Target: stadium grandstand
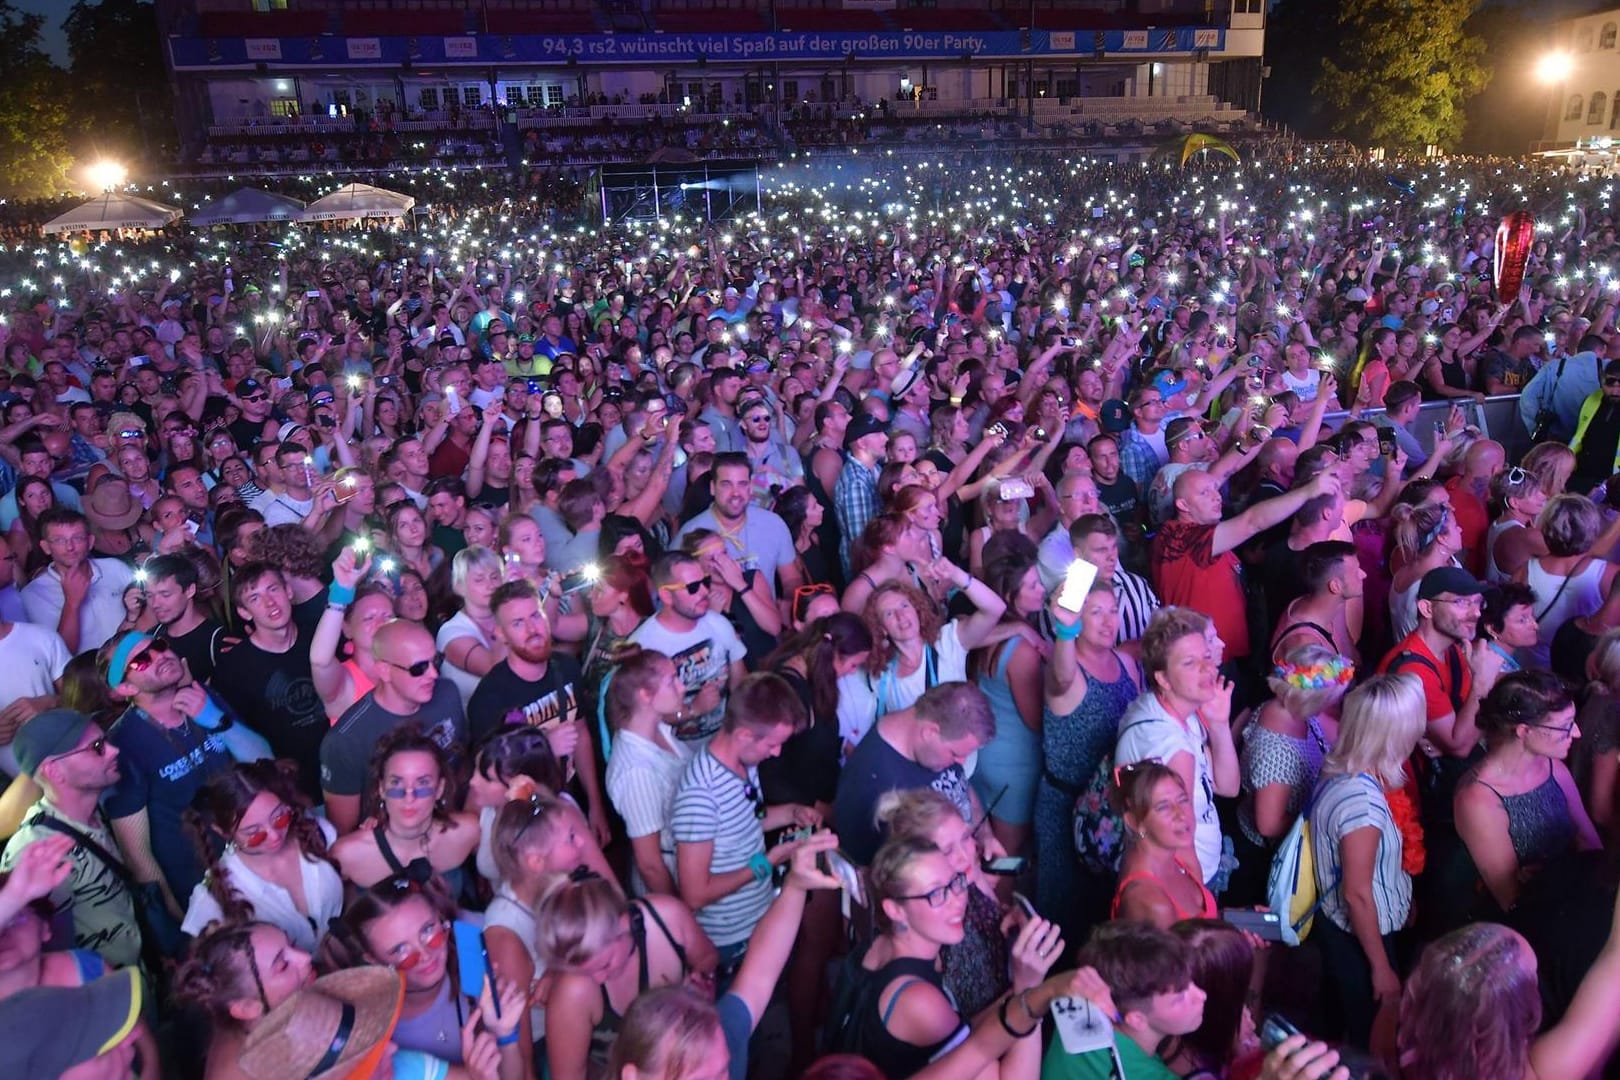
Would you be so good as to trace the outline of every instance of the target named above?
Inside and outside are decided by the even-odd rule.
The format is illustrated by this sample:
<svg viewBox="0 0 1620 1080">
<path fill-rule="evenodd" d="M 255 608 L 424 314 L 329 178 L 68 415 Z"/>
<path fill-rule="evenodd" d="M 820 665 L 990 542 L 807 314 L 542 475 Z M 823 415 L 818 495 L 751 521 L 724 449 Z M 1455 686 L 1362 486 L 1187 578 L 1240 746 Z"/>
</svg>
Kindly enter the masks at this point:
<svg viewBox="0 0 1620 1080">
<path fill-rule="evenodd" d="M 1201 131 L 1239 139 L 1265 133 L 1258 116 L 1265 21 L 1264 0 L 1077 0 L 1071 3 L 941 0 L 157 0 L 167 62 L 174 82 L 183 175 L 385 170 L 415 165 L 562 169 L 673 158 L 760 159 L 825 148 L 1053 141 L 1117 159 L 1139 155 L 1178 133 Z"/>
</svg>

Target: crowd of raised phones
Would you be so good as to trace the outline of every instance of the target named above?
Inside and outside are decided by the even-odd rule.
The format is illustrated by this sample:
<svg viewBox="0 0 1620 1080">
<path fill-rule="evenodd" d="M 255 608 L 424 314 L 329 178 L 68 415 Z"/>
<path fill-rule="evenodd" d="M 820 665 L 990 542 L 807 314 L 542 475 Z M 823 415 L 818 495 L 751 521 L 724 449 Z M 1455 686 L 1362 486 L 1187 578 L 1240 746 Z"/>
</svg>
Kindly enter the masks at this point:
<svg viewBox="0 0 1620 1080">
<path fill-rule="evenodd" d="M 723 1078 L 1578 1078 L 1601 1071 L 1620 1036 L 1612 838 L 1620 827 L 1620 568 L 1620 250 L 1605 184 L 1507 161 L 1368 168 L 1282 159 L 1220 167 L 1103 166 L 1031 155 L 918 180 L 914 165 L 873 165 L 887 220 L 808 174 L 771 195 L 762 216 L 714 224 L 554 232 L 527 190 L 495 182 L 446 194 L 417 228 L 42 238 L 12 209 L 0 266 L 0 767 L 0 1074 L 22 1078 L 719 1080 Z M 1542 222 L 1521 290 L 1503 297 L 1492 276 L 1496 220 L 1523 207 Z"/>
</svg>

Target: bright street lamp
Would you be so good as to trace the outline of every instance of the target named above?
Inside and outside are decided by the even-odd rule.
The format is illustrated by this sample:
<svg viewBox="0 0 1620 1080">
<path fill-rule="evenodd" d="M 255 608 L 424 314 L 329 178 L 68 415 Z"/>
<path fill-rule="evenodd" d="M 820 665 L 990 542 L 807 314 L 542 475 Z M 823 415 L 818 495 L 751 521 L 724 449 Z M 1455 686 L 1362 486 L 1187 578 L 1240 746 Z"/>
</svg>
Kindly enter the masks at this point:
<svg viewBox="0 0 1620 1080">
<path fill-rule="evenodd" d="M 93 184 L 103 192 L 118 187 L 124 180 L 128 172 L 123 165 L 109 160 L 102 160 L 88 167 L 85 174 Z"/>
<path fill-rule="evenodd" d="M 1568 79 L 1573 69 L 1573 59 L 1567 52 L 1555 51 L 1542 57 L 1536 64 L 1535 73 L 1538 80 L 1547 84 L 1561 83 Z"/>
</svg>

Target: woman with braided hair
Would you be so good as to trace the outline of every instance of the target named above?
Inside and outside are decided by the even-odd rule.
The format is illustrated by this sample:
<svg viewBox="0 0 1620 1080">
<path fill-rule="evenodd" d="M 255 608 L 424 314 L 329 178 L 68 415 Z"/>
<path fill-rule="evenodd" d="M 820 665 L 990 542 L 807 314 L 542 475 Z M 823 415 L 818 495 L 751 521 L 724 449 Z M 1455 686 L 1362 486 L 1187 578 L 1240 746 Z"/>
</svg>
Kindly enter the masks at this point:
<svg viewBox="0 0 1620 1080">
<path fill-rule="evenodd" d="M 237 1063 L 248 1033 L 268 1012 L 314 981 L 316 974 L 310 953 L 296 947 L 283 929 L 264 921 L 225 924 L 204 932 L 194 943 L 189 959 L 176 971 L 172 990 L 175 1001 L 196 1007 L 207 1015 L 213 1027 L 203 1075 L 204 1080 L 246 1080 Z"/>
<path fill-rule="evenodd" d="M 193 937 L 215 924 L 256 919 L 281 929 L 296 946 L 310 953 L 317 949 L 330 921 L 342 911 L 343 881 L 328 849 L 336 835 L 330 823 L 311 814 L 309 803 L 298 789 L 296 765 L 285 761 L 260 760 L 236 763 L 200 791 L 186 817 L 208 873 L 192 892 L 182 929 Z"/>
</svg>

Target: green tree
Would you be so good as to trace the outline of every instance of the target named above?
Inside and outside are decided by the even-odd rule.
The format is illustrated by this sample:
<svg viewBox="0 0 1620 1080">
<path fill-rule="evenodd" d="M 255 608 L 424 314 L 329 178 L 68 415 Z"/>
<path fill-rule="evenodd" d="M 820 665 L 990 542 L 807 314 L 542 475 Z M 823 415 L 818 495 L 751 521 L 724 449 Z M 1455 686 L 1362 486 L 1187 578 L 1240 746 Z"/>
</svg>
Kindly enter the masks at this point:
<svg viewBox="0 0 1620 1080">
<path fill-rule="evenodd" d="M 1467 25 L 1480 0 L 1339 0 L 1338 46 L 1325 60 L 1315 88 L 1333 114 L 1334 130 L 1360 144 L 1400 149 L 1434 144 L 1455 149 L 1464 131 L 1466 102 L 1485 88 L 1490 77 L 1484 40 L 1470 32 Z"/>
<path fill-rule="evenodd" d="M 70 186 L 66 173 L 73 160 L 68 152 L 68 108 L 65 73 L 51 63 L 39 44 L 43 17 L 17 12 L 7 0 L 0 0 L 0 119 L 0 196 L 11 198 L 34 198 L 60 194 Z"/>
<path fill-rule="evenodd" d="M 64 21 L 70 64 L 73 115 L 78 126 L 83 151 L 127 158 L 143 153 L 154 154 L 163 145 L 174 141 L 172 93 L 165 69 L 155 7 L 145 0 L 77 0 Z"/>
</svg>

